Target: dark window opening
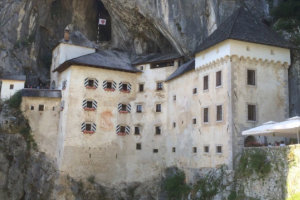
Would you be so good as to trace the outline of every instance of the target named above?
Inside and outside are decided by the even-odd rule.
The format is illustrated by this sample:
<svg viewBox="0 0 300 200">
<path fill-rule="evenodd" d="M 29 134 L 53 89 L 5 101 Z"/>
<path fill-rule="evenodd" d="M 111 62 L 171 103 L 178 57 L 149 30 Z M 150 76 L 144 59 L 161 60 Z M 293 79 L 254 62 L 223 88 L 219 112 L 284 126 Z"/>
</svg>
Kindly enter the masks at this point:
<svg viewBox="0 0 300 200">
<path fill-rule="evenodd" d="M 222 105 L 218 105 L 220 106 L 217 106 L 217 117 L 216 115 L 217 121 L 222 121 Z"/>
<path fill-rule="evenodd" d="M 11 90 L 14 89 L 14 85 L 12 84 L 10 84 L 10 88 Z"/>
<path fill-rule="evenodd" d="M 250 85 L 255 85 L 256 83 L 255 74 L 255 70 L 247 70 L 247 84 Z"/>
<path fill-rule="evenodd" d="M 173 122 L 173 126 L 175 129 L 176 125 L 176 122 Z"/>
<path fill-rule="evenodd" d="M 209 146 L 204 146 L 204 151 L 205 153 L 209 153 Z"/>
<path fill-rule="evenodd" d="M 140 127 L 135 127 L 135 131 L 134 134 L 136 135 L 140 135 Z"/>
<path fill-rule="evenodd" d="M 142 70 L 143 72 L 144 68 L 143 66 L 142 66 L 140 66 L 140 70 Z"/>
<path fill-rule="evenodd" d="M 197 147 L 193 147 L 193 153 L 197 153 Z"/>
<path fill-rule="evenodd" d="M 159 90 L 163 90 L 163 83 L 161 82 L 157 82 L 157 88 L 156 88 L 159 92 Z"/>
<path fill-rule="evenodd" d="M 161 127 L 159 126 L 158 125 L 155 129 L 155 134 L 157 135 L 161 135 Z"/>
<path fill-rule="evenodd" d="M 124 126 L 120 126 L 120 131 L 121 133 L 125 133 L 125 131 L 126 127 Z"/>
<path fill-rule="evenodd" d="M 141 143 L 137 143 L 136 146 L 136 150 L 141 150 L 142 148 L 142 147 Z"/>
<path fill-rule="evenodd" d="M 156 104 L 156 112 L 161 112 L 161 104 Z"/>
<path fill-rule="evenodd" d="M 208 85 L 208 75 L 206 76 L 204 76 L 203 81 L 203 90 L 208 90 L 209 86 Z"/>
<path fill-rule="evenodd" d="M 209 119 L 209 112 L 208 108 L 204 108 L 203 113 L 204 117 L 203 115 L 203 121 L 204 123 L 208 123 Z"/>
<path fill-rule="evenodd" d="M 51 108 L 54 110 L 52 111 L 55 111 L 55 107 Z"/>
<path fill-rule="evenodd" d="M 174 61 L 167 61 L 163 62 L 157 63 L 152 63 L 150 69 L 161 68 L 165 67 L 174 66 Z"/>
<path fill-rule="evenodd" d="M 248 105 L 248 120 L 251 121 L 256 121 L 256 105 Z"/>
<path fill-rule="evenodd" d="M 93 101 L 87 101 L 87 108 L 93 108 Z"/>
<path fill-rule="evenodd" d="M 94 87 L 94 80 L 90 79 L 89 81 L 88 79 L 88 86 L 90 87 Z"/>
<path fill-rule="evenodd" d="M 222 84 L 222 73 L 223 72 L 219 71 L 217 72 L 216 73 L 216 86 L 221 86 Z"/>
<path fill-rule="evenodd" d="M 136 112 L 138 113 L 142 113 L 142 105 L 137 105 Z"/>
<path fill-rule="evenodd" d="M 122 84 L 122 89 L 123 91 L 127 91 L 128 89 L 128 85 L 126 84 Z"/>
<path fill-rule="evenodd" d="M 174 146 L 172 149 L 173 154 L 175 151 L 176 153 L 176 148 Z"/>
<path fill-rule="evenodd" d="M 92 129 L 92 125 L 90 124 L 86 124 L 85 127 L 85 131 L 91 131 Z"/>
<path fill-rule="evenodd" d="M 122 104 L 121 107 L 121 111 L 127 111 L 127 105 L 126 104 Z"/>
<path fill-rule="evenodd" d="M 216 153 L 222 153 L 222 146 L 216 146 Z"/>
<path fill-rule="evenodd" d="M 139 84 L 139 92 L 143 92 L 144 90 L 144 84 Z"/>
<path fill-rule="evenodd" d="M 30 106 L 32 107 L 29 109 L 34 110 L 34 106 Z"/>
<path fill-rule="evenodd" d="M 158 153 L 158 149 L 153 149 L 153 153 Z"/>
<path fill-rule="evenodd" d="M 39 111 L 44 111 L 44 105 L 39 105 Z"/>
<path fill-rule="evenodd" d="M 112 84 L 112 82 L 107 82 L 106 88 L 109 89 L 113 89 Z"/>
<path fill-rule="evenodd" d="M 176 95 L 173 96 L 173 101 L 176 101 Z"/>
<path fill-rule="evenodd" d="M 193 120 L 193 124 L 196 124 L 197 123 L 197 119 L 195 117 Z"/>
<path fill-rule="evenodd" d="M 197 94 L 197 88 L 194 88 L 193 90 L 193 94 Z"/>
</svg>

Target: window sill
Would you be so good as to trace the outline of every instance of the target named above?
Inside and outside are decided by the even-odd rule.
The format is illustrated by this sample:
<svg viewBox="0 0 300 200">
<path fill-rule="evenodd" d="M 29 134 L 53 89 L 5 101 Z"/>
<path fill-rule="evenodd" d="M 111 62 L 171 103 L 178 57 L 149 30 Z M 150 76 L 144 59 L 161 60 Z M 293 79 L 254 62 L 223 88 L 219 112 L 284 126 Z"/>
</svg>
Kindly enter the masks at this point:
<svg viewBox="0 0 300 200">
<path fill-rule="evenodd" d="M 95 111 L 97 109 L 93 108 L 84 108 L 85 111 Z"/>
<path fill-rule="evenodd" d="M 86 89 L 97 89 L 97 87 L 93 86 L 94 87 L 88 86 L 86 86 Z"/>
<path fill-rule="evenodd" d="M 114 92 L 116 90 L 114 89 L 108 88 L 104 88 L 104 91 L 110 92 Z"/>
<path fill-rule="evenodd" d="M 96 133 L 93 131 L 83 131 L 84 134 L 86 134 L 90 135 Z"/>
<path fill-rule="evenodd" d="M 223 88 L 223 85 L 219 85 L 215 87 L 217 88 L 215 89 Z"/>
<path fill-rule="evenodd" d="M 124 114 L 130 113 L 127 111 L 119 111 L 119 113 Z"/>
<path fill-rule="evenodd" d="M 117 135 L 121 136 L 125 136 L 128 135 L 124 132 L 118 132 Z"/>
<path fill-rule="evenodd" d="M 130 93 L 130 90 L 120 90 L 120 92 L 125 93 Z"/>
</svg>

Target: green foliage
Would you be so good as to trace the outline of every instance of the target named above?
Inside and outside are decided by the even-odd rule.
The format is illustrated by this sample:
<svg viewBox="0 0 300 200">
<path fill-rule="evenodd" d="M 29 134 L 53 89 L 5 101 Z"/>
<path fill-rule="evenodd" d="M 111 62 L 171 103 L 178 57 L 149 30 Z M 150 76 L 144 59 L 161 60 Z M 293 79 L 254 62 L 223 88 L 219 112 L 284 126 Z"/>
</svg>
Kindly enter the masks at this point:
<svg viewBox="0 0 300 200">
<path fill-rule="evenodd" d="M 190 188 L 185 182 L 185 175 L 183 171 L 178 170 L 173 176 L 169 177 L 167 177 L 164 183 L 164 186 L 169 198 L 169 199 L 176 200 L 181 199 L 190 192 Z"/>
<path fill-rule="evenodd" d="M 34 139 L 32 134 L 31 133 L 31 129 L 27 121 L 25 126 L 21 128 L 20 133 L 25 139 L 25 140 L 27 144 L 27 148 L 29 149 L 34 148 L 32 149 L 37 150 L 37 145 Z"/>
<path fill-rule="evenodd" d="M 287 199 L 289 200 L 299 200 L 300 198 L 300 192 L 299 192 L 295 194 L 294 194 Z"/>
<path fill-rule="evenodd" d="M 270 172 L 272 167 L 270 161 L 268 160 L 266 152 L 262 150 L 258 149 L 257 150 L 249 152 L 244 152 L 241 157 L 240 160 L 237 171 L 239 175 L 248 177 L 255 173 L 261 178 L 263 178 L 267 176 Z"/>
<path fill-rule="evenodd" d="M 93 176 L 89 176 L 87 180 L 89 181 L 87 182 L 91 182 L 89 183 L 93 184 L 95 183 L 95 176 L 91 175 Z"/>
<path fill-rule="evenodd" d="M 228 199 L 226 200 L 236 200 L 237 198 L 237 193 L 234 191 L 232 191 L 228 197 Z"/>
<path fill-rule="evenodd" d="M 10 108 L 17 109 L 19 109 L 22 101 L 22 96 L 20 91 L 16 92 L 8 101 L 7 99 L 7 102 Z"/>
</svg>

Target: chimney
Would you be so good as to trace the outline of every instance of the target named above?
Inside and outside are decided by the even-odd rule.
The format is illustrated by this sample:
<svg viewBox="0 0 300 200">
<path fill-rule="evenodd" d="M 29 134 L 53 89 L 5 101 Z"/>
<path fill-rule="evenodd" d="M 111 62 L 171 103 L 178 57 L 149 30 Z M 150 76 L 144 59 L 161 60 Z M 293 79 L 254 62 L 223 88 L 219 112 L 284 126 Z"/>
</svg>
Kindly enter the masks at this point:
<svg viewBox="0 0 300 200">
<path fill-rule="evenodd" d="M 69 41 L 70 37 L 70 30 L 69 26 L 67 26 L 64 31 L 64 39 L 67 43 Z"/>
</svg>

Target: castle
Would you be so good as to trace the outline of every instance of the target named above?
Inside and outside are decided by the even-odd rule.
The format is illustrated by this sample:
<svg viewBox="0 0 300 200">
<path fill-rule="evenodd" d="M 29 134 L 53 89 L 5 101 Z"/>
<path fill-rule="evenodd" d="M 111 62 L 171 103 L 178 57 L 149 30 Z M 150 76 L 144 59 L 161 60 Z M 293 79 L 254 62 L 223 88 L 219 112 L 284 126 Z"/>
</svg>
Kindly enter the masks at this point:
<svg viewBox="0 0 300 200">
<path fill-rule="evenodd" d="M 97 49 L 79 45 L 69 40 L 69 29 L 65 33 L 65 38 L 54 48 L 51 69 L 51 90 L 23 89 L 22 94 L 22 110 L 28 119 L 39 148 L 56 161 L 60 173 L 79 179 L 95 176 L 96 180 L 107 185 L 123 182 L 135 182 L 144 181 L 160 175 L 166 167 L 177 166 L 185 171 L 188 178 L 192 179 L 197 169 L 215 167 L 225 164 L 233 168 L 233 160 L 243 146 L 244 139 L 241 135 L 242 131 L 271 120 L 281 121 L 288 117 L 288 70 L 290 63 L 290 45 L 265 25 L 252 16 L 246 8 L 240 8 L 219 26 L 198 48 L 193 59 L 185 63 L 179 54 L 159 54 L 141 57 L 133 60 L 124 52 Z"/>
</svg>

